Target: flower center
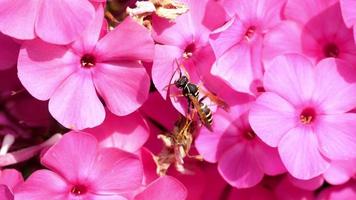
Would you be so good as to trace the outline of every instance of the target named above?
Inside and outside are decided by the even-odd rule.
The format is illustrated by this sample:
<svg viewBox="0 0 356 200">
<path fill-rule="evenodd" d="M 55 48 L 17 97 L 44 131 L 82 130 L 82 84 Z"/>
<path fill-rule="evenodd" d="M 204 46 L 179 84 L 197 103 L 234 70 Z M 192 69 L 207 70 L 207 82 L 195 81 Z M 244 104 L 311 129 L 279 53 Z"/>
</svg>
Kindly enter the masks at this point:
<svg viewBox="0 0 356 200">
<path fill-rule="evenodd" d="M 336 57 L 338 56 L 340 52 L 339 49 L 336 44 L 332 43 L 328 43 L 330 44 L 325 45 L 323 51 L 324 49 L 324 55 L 327 57 Z"/>
<path fill-rule="evenodd" d="M 193 54 L 196 49 L 196 47 L 194 43 L 190 43 L 192 44 L 187 45 L 185 49 L 183 54 L 183 58 L 188 59 L 193 56 Z"/>
<path fill-rule="evenodd" d="M 90 68 L 95 66 L 96 62 L 96 61 L 95 57 L 91 54 L 86 54 L 82 56 L 80 62 L 82 67 L 86 68 Z"/>
<path fill-rule="evenodd" d="M 315 110 L 312 108 L 306 108 L 301 112 L 300 117 L 300 122 L 303 124 L 309 124 L 315 120 L 316 114 Z"/>
<path fill-rule="evenodd" d="M 71 193 L 76 196 L 82 195 L 86 193 L 87 191 L 87 187 L 83 185 L 74 185 L 71 189 Z"/>
<path fill-rule="evenodd" d="M 254 35 L 255 35 L 257 27 L 255 26 L 250 26 L 246 31 L 244 35 L 246 36 L 244 37 L 248 40 L 251 40 Z"/>
<path fill-rule="evenodd" d="M 253 140 L 256 136 L 255 132 L 252 130 L 250 129 L 245 131 L 243 136 L 244 136 L 245 139 L 249 140 Z"/>
</svg>

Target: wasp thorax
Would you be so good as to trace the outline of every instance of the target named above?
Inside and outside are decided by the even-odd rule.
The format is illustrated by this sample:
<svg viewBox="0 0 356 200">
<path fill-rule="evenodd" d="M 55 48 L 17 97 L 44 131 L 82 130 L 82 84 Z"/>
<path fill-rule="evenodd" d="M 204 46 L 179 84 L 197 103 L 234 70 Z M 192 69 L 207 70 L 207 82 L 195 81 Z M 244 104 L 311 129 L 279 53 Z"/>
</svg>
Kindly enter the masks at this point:
<svg viewBox="0 0 356 200">
<path fill-rule="evenodd" d="M 195 53 L 196 47 L 194 43 L 190 43 L 192 44 L 187 45 L 183 53 L 183 58 L 186 58 L 187 59 L 193 56 L 194 51 Z"/>
<path fill-rule="evenodd" d="M 323 50 L 324 52 L 324 56 L 327 57 L 338 57 L 339 53 L 340 53 L 339 49 L 337 45 L 333 43 L 330 43 L 325 45 Z"/>
<path fill-rule="evenodd" d="M 303 124 L 309 124 L 313 122 L 315 120 L 316 114 L 315 110 L 312 108 L 306 108 L 303 110 L 302 111 L 300 115 L 300 122 Z"/>
<path fill-rule="evenodd" d="M 83 185 L 74 185 L 71 189 L 71 193 L 76 196 L 79 196 L 85 194 L 87 191 L 87 187 Z"/>
<path fill-rule="evenodd" d="M 90 68 L 94 66 L 95 66 L 96 62 L 95 56 L 91 54 L 86 54 L 82 56 L 80 62 L 82 67 L 86 68 Z"/>
<path fill-rule="evenodd" d="M 175 80 L 175 86 L 179 88 L 184 88 L 188 83 L 188 78 L 185 76 L 180 77 L 176 82 Z"/>
</svg>

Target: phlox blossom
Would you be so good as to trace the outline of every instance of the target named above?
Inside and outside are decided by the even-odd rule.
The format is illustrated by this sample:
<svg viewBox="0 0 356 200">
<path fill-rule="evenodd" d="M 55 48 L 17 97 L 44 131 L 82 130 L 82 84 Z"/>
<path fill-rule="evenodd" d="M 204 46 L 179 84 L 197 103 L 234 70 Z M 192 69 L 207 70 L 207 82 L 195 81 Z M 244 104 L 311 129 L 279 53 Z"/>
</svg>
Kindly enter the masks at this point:
<svg viewBox="0 0 356 200">
<path fill-rule="evenodd" d="M 270 29 L 277 25 L 281 20 L 280 16 L 284 0 L 226 0 L 221 2 L 231 15 L 232 13 L 232 18 L 221 27 L 213 31 L 210 36 L 210 42 L 216 56 L 216 60 L 211 69 L 211 73 L 223 79 L 236 91 L 254 94 L 258 93 L 262 84 L 260 80 L 263 74 L 262 59 L 261 61 L 262 51 L 262 46 L 265 35 L 267 35 Z"/>
<path fill-rule="evenodd" d="M 127 200 L 126 196 L 133 192 L 141 185 L 143 174 L 141 161 L 135 155 L 113 148 L 99 148 L 98 142 L 94 137 L 87 133 L 74 131 L 65 134 L 62 139 L 48 150 L 41 159 L 41 163 L 51 170 L 43 169 L 36 171 L 20 186 L 15 189 L 15 199 L 21 200 L 48 199 L 68 200 L 77 199 L 106 199 Z"/>
<path fill-rule="evenodd" d="M 343 20 L 339 2 L 335 0 L 311 0 L 309 1 L 289 0 L 286 5 L 284 13 L 286 20 L 271 30 L 264 41 L 263 58 L 267 67 L 272 59 L 276 56 L 286 53 L 299 53 L 307 56 L 315 63 L 316 63 L 325 58 L 332 57 L 341 59 L 354 65 L 356 64 L 356 44 L 351 30 L 345 24 Z"/>
<path fill-rule="evenodd" d="M 0 170 L 0 196 L 2 200 L 13 200 L 14 198 L 13 192 L 14 188 L 23 183 L 24 180 L 21 174 L 21 173 L 14 169 L 3 169 L 5 170 Z"/>
<path fill-rule="evenodd" d="M 137 110 L 147 98 L 150 84 L 149 76 L 139 60 L 150 61 L 153 56 L 153 41 L 146 29 L 128 17 L 116 28 L 100 38 L 104 18 L 103 8 L 99 7 L 94 21 L 85 31 L 80 39 L 74 41 L 71 45 L 63 46 L 49 44 L 39 40 L 33 40 L 24 43 L 20 51 L 18 63 L 18 75 L 21 82 L 31 95 L 41 100 L 49 100 L 49 110 L 53 117 L 65 127 L 77 130 L 96 126 L 102 123 L 105 117 L 105 109 L 99 97 L 101 97 L 110 111 L 119 116 L 127 115 Z"/>
<path fill-rule="evenodd" d="M 283 163 L 293 177 L 304 180 L 313 178 L 325 172 L 329 168 L 331 160 L 343 160 L 356 158 L 356 114 L 348 112 L 356 106 L 356 84 L 355 69 L 349 66 L 344 62 L 331 58 L 322 60 L 315 66 L 305 57 L 298 54 L 286 54 L 274 59 L 265 74 L 264 79 L 264 85 L 266 92 L 259 96 L 250 111 L 249 120 L 252 128 L 255 132 L 264 142 L 273 147 L 277 147 Z"/>
<path fill-rule="evenodd" d="M 231 185 L 238 188 L 246 188 L 251 187 L 259 183 L 262 179 L 264 174 L 275 175 L 285 172 L 285 169 L 278 154 L 277 149 L 269 146 L 260 140 L 251 128 L 248 121 L 248 111 L 252 102 L 251 100 L 247 105 L 231 107 L 229 113 L 222 111 L 217 111 L 214 116 L 215 123 L 213 127 L 215 133 L 212 133 L 206 129 L 202 129 L 195 143 L 198 150 L 205 160 L 218 163 L 218 169 L 223 178 Z"/>
</svg>

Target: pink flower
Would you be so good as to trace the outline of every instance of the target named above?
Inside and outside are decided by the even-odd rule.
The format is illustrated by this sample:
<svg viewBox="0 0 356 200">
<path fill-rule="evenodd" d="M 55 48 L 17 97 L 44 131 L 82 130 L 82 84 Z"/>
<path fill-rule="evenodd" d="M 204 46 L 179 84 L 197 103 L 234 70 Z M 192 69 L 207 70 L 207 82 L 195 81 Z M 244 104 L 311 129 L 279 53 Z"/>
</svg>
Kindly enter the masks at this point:
<svg viewBox="0 0 356 200">
<path fill-rule="evenodd" d="M 121 116 L 130 114 L 140 107 L 147 97 L 150 83 L 149 78 L 144 68 L 137 60 L 141 59 L 147 61 L 151 60 L 153 55 L 153 42 L 147 30 L 128 18 L 112 31 L 99 39 L 103 21 L 103 8 L 99 7 L 94 21 L 83 34 L 82 37 L 69 46 L 60 46 L 48 44 L 38 40 L 25 42 L 20 52 L 18 67 L 18 74 L 22 83 L 29 93 L 38 99 L 43 100 L 49 100 L 49 110 L 54 118 L 67 128 L 76 129 L 82 129 L 96 126 L 102 123 L 105 117 L 105 109 L 97 94 L 104 100 L 108 109 L 115 114 Z"/>
<path fill-rule="evenodd" d="M 56 144 L 49 149 L 43 156 L 41 160 L 42 164 L 51 170 L 44 169 L 36 171 L 19 187 L 15 191 L 15 198 L 20 200 L 37 199 L 111 199 L 124 200 L 126 194 L 132 192 L 140 186 L 142 179 L 142 165 L 139 159 L 134 155 L 112 148 L 99 148 L 97 140 L 89 134 L 82 132 L 69 132 Z"/>
<path fill-rule="evenodd" d="M 176 179 L 172 177 L 168 176 L 164 176 L 159 178 L 151 183 L 141 192 L 139 194 L 135 196 L 134 200 L 165 200 L 168 198 L 171 200 L 185 200 L 187 195 L 187 191 L 183 184 L 181 183 Z"/>
<path fill-rule="evenodd" d="M 251 102 L 242 106 L 237 106 L 231 107 L 230 113 L 222 112 L 216 112 L 214 116 L 215 120 L 214 132 L 213 134 L 207 130 L 201 130 L 196 142 L 197 149 L 204 159 L 210 162 L 218 162 L 218 169 L 223 178 L 231 185 L 238 188 L 245 188 L 254 186 L 262 180 L 264 174 L 275 175 L 285 172 L 285 169 L 281 161 L 276 148 L 269 147 L 259 139 L 251 128 L 248 122 L 248 112 Z"/>
<path fill-rule="evenodd" d="M 315 0 L 305 1 L 291 0 L 286 4 L 285 15 L 288 20 L 275 27 L 266 37 L 264 44 L 264 52 L 263 52 L 265 64 L 268 65 L 274 57 L 286 53 L 300 53 L 305 55 L 312 59 L 314 63 L 316 63 L 325 58 L 332 57 L 338 58 L 356 65 L 356 45 L 353 37 L 352 30 L 348 29 L 344 23 L 341 15 L 340 4 L 336 1 Z M 301 12 L 306 14 L 301 15 Z"/>
<path fill-rule="evenodd" d="M 69 0 L 45 0 L 41 1 L 35 0 L 18 0 L 14 1 L 10 0 L 4 0 L 0 2 L 0 31 L 7 35 L 11 36 L 18 39 L 33 39 L 37 36 L 47 42 L 57 44 L 67 44 L 78 38 L 84 29 L 88 26 L 95 16 L 95 9 L 93 4 L 88 0 L 78 0 L 74 2 Z M 104 0 L 99 1 L 104 2 Z"/>
<path fill-rule="evenodd" d="M 352 28 L 353 26 L 354 40 L 356 43 L 356 12 L 354 8 L 356 7 L 356 2 L 353 0 L 340 0 L 341 9 L 343 18 L 345 23 L 347 27 Z"/>
<path fill-rule="evenodd" d="M 267 92 L 258 97 L 255 105 L 251 108 L 249 120 L 254 131 L 264 142 L 273 147 L 277 147 L 282 160 L 288 171 L 295 177 L 302 180 L 314 178 L 326 171 L 330 165 L 331 160 L 351 159 L 356 157 L 356 139 L 355 135 L 356 121 L 356 113 L 347 113 L 356 106 L 356 82 L 355 69 L 350 67 L 340 60 L 330 59 L 323 60 L 315 66 L 305 57 L 295 54 L 289 54 L 275 58 L 264 77 L 264 85 Z"/>
<path fill-rule="evenodd" d="M 15 42 L 12 38 L 2 34 L 1 32 L 0 35 L 0 42 L 1 46 L 0 51 L 0 70 L 2 70 L 7 69 L 12 67 L 16 64 L 19 51 L 20 45 Z"/>
<path fill-rule="evenodd" d="M 353 159 L 349 160 L 338 160 L 331 162 L 331 164 L 327 171 L 323 174 L 324 179 L 330 184 L 335 185 L 340 185 L 345 183 L 350 180 L 350 179 L 356 175 L 356 168 L 355 170 L 356 163 L 356 159 Z"/>
<path fill-rule="evenodd" d="M 188 12 L 180 16 L 173 22 L 167 20 L 153 15 L 153 38 L 158 44 L 155 45 L 155 55 L 152 70 L 152 79 L 157 89 L 164 99 L 166 99 L 168 89 L 165 87 L 173 82 L 178 78 L 179 70 L 176 70 L 178 66 L 175 61 L 178 60 L 179 64 L 183 64 L 190 76 L 190 81 L 196 84 L 201 83 L 205 83 L 204 79 L 208 79 L 211 77 L 209 69 L 215 58 L 212 50 L 208 42 L 209 33 L 214 29 L 223 24 L 225 20 L 225 13 L 222 7 L 213 0 L 183 0 L 182 2 L 186 3 L 189 8 Z M 184 98 L 179 98 L 183 100 L 179 104 L 176 98 L 172 98 L 174 107 L 182 113 L 185 113 L 186 108 L 183 108 L 186 102 Z M 173 95 L 180 92 L 175 90 L 175 86 L 172 85 L 170 93 Z M 173 76 L 176 71 L 175 77 Z M 183 76 L 184 71 L 182 70 Z"/>
<path fill-rule="evenodd" d="M 138 151 L 144 144 L 147 140 L 149 136 L 149 128 L 146 122 L 139 112 L 134 112 L 129 115 L 125 116 L 117 116 L 107 112 L 105 121 L 100 125 L 94 128 L 84 130 L 85 132 L 90 133 L 97 139 L 101 147 L 113 147 L 118 148 L 125 151 L 134 153 Z"/>
<path fill-rule="evenodd" d="M 210 42 L 217 58 L 211 69 L 211 73 L 223 79 L 230 84 L 231 87 L 238 91 L 252 94 L 256 94 L 261 84 L 259 80 L 262 76 L 263 71 L 261 58 L 262 54 L 262 44 L 265 34 L 268 34 L 269 30 L 280 22 L 280 15 L 284 0 L 226 0 L 222 3 L 228 11 L 235 15 L 226 24 L 213 32 L 210 37 Z"/>
</svg>

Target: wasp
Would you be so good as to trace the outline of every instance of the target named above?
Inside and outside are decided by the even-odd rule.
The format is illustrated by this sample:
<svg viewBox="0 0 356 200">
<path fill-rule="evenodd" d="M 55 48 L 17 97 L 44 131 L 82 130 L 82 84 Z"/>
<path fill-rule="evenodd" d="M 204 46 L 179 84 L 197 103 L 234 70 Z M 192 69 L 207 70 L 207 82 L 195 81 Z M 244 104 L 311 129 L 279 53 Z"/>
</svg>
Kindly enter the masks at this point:
<svg viewBox="0 0 356 200">
<path fill-rule="evenodd" d="M 174 163 L 176 170 L 182 173 L 186 173 L 188 172 L 184 167 L 184 157 L 193 158 L 198 160 L 202 160 L 202 157 L 199 155 L 195 155 L 193 156 L 189 154 L 194 138 L 194 134 L 196 127 L 195 123 L 191 120 L 182 116 L 175 124 L 173 131 L 158 135 L 158 138 L 162 140 L 164 144 L 164 148 L 159 155 L 155 157 L 155 161 L 157 166 L 157 174 L 161 175 L 165 175 L 169 167 Z"/>
<path fill-rule="evenodd" d="M 195 84 L 190 82 L 188 74 L 182 75 L 181 67 L 184 68 L 184 66 L 179 64 L 177 60 L 175 60 L 178 67 L 177 70 L 179 69 L 179 78 L 172 83 L 179 89 L 182 91 L 182 96 L 186 97 L 188 104 L 188 114 L 190 114 L 190 109 L 194 109 L 203 125 L 211 131 L 212 131 L 212 127 L 213 117 L 211 109 L 205 104 L 204 105 L 203 100 L 207 97 L 214 102 L 219 106 L 226 110 L 228 110 L 228 105 L 222 100 L 215 95 L 207 91 L 204 91 L 205 95 L 205 96 L 199 99 L 199 91 L 202 89 L 197 85 Z M 193 118 L 193 114 L 190 118 L 194 119 Z"/>
</svg>

